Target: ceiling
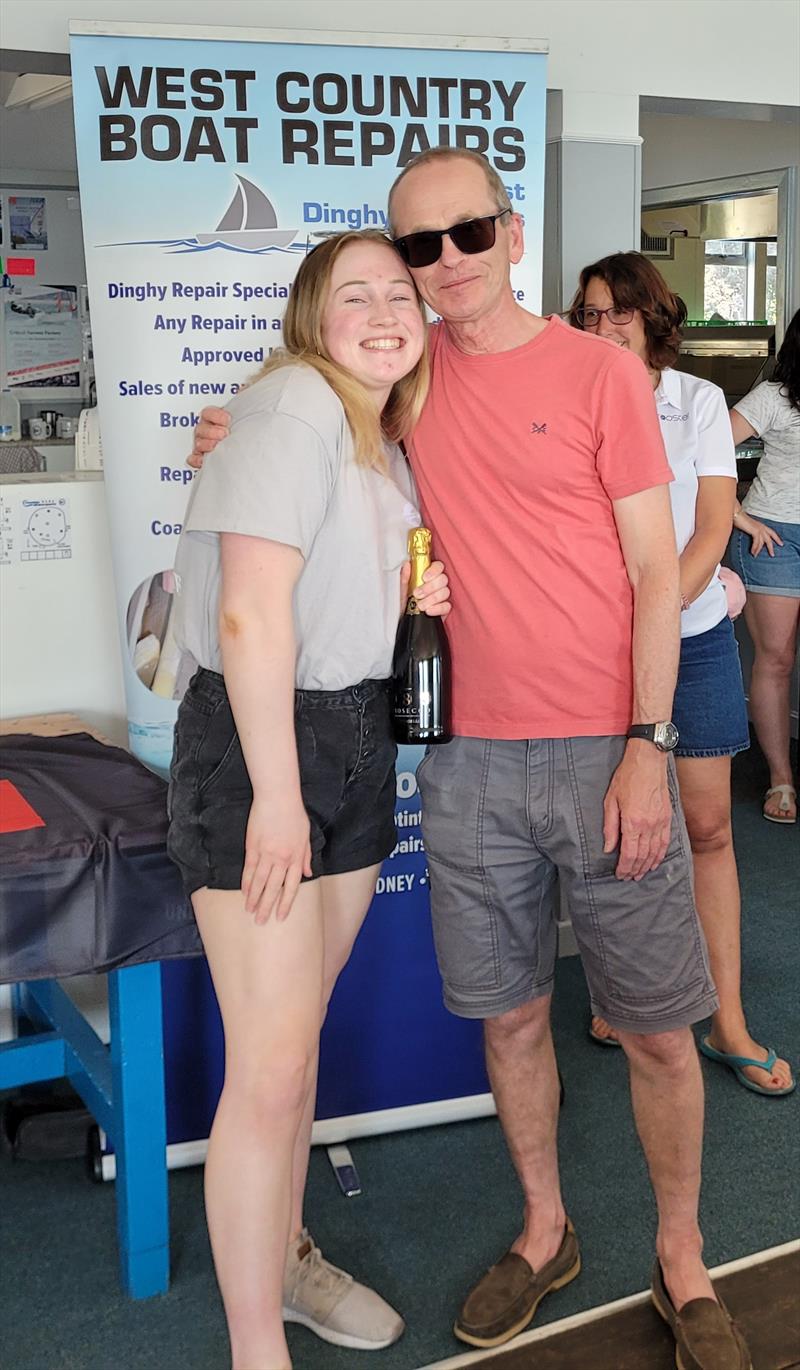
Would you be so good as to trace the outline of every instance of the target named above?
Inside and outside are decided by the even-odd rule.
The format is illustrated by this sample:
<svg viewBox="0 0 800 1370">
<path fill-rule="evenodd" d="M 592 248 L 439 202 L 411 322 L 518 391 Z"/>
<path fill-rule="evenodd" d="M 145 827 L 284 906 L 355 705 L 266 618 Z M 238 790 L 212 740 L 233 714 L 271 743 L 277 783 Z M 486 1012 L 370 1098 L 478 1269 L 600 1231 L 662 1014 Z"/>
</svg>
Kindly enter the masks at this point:
<svg viewBox="0 0 800 1370">
<path fill-rule="evenodd" d="M 800 126 L 800 107 L 793 106 L 732 102 L 709 101 L 698 99 L 640 96 L 640 112 L 665 115 L 712 119 L 737 119 L 755 122 L 774 122 L 794 124 Z"/>
</svg>

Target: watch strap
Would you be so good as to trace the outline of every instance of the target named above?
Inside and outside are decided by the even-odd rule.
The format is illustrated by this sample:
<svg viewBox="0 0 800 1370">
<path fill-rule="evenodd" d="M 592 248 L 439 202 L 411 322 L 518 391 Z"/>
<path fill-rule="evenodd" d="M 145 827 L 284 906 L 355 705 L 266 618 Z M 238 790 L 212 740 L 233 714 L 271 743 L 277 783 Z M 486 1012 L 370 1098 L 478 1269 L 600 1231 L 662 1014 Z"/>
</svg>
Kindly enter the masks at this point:
<svg viewBox="0 0 800 1370">
<path fill-rule="evenodd" d="M 655 735 L 657 724 L 641 724 L 633 725 L 628 729 L 627 738 L 637 738 L 655 742 Z"/>
</svg>

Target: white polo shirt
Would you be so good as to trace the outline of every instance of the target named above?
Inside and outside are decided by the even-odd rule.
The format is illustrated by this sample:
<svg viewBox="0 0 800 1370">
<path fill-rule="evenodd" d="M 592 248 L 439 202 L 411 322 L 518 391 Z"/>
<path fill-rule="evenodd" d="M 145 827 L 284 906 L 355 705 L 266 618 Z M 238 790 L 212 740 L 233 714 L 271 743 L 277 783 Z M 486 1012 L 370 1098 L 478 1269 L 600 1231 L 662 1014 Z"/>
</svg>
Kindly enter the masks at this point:
<svg viewBox="0 0 800 1370">
<path fill-rule="evenodd" d="M 708 381 L 667 367 L 662 373 L 655 399 L 667 456 L 675 480 L 669 486 L 678 550 L 681 554 L 694 533 L 699 478 L 705 476 L 728 476 L 736 479 L 735 448 L 723 390 Z M 718 576 L 719 565 L 709 585 L 681 616 L 681 637 L 691 637 L 707 631 L 721 622 L 728 612 L 724 587 Z"/>
</svg>

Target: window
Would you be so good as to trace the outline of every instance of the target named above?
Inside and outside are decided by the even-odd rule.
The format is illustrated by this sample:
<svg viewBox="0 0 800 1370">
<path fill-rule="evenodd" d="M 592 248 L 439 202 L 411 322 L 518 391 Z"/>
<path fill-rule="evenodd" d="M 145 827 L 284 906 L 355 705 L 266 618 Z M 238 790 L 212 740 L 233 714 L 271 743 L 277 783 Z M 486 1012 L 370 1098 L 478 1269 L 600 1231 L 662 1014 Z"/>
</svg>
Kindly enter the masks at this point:
<svg viewBox="0 0 800 1370">
<path fill-rule="evenodd" d="M 732 240 L 707 240 L 705 246 L 704 271 L 704 318 L 708 320 L 715 316 L 727 321 L 763 319 L 772 324 L 776 323 L 776 242 Z"/>
<path fill-rule="evenodd" d="M 774 325 L 776 321 L 777 308 L 776 295 L 777 262 L 777 242 L 767 242 L 765 294 L 765 316 L 768 323 Z"/>
<path fill-rule="evenodd" d="M 707 240 L 705 250 L 704 287 L 704 318 L 709 319 L 716 315 L 727 321 L 740 321 L 748 318 L 748 272 L 747 249 L 750 245 L 740 240 Z"/>
<path fill-rule="evenodd" d="M 736 240 L 710 240 L 706 241 L 706 258 L 739 259 L 743 262 L 747 245 L 744 241 Z"/>
</svg>

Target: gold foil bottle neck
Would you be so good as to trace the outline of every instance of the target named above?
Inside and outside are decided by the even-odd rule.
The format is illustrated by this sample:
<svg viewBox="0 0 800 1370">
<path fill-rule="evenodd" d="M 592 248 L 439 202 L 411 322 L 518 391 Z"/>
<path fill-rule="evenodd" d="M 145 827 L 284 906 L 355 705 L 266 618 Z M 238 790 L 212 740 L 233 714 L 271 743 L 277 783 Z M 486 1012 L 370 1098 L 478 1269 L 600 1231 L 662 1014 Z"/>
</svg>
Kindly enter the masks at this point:
<svg viewBox="0 0 800 1370">
<path fill-rule="evenodd" d="M 420 526 L 410 531 L 408 538 L 408 549 L 410 558 L 427 557 L 430 561 L 432 538 L 431 532 L 428 528 Z"/>
<path fill-rule="evenodd" d="M 408 540 L 408 550 L 411 563 L 411 571 L 408 589 L 407 613 L 420 613 L 415 598 L 416 590 L 422 585 L 424 574 L 430 565 L 432 536 L 430 530 L 425 527 L 418 527 L 409 531 Z"/>
</svg>

